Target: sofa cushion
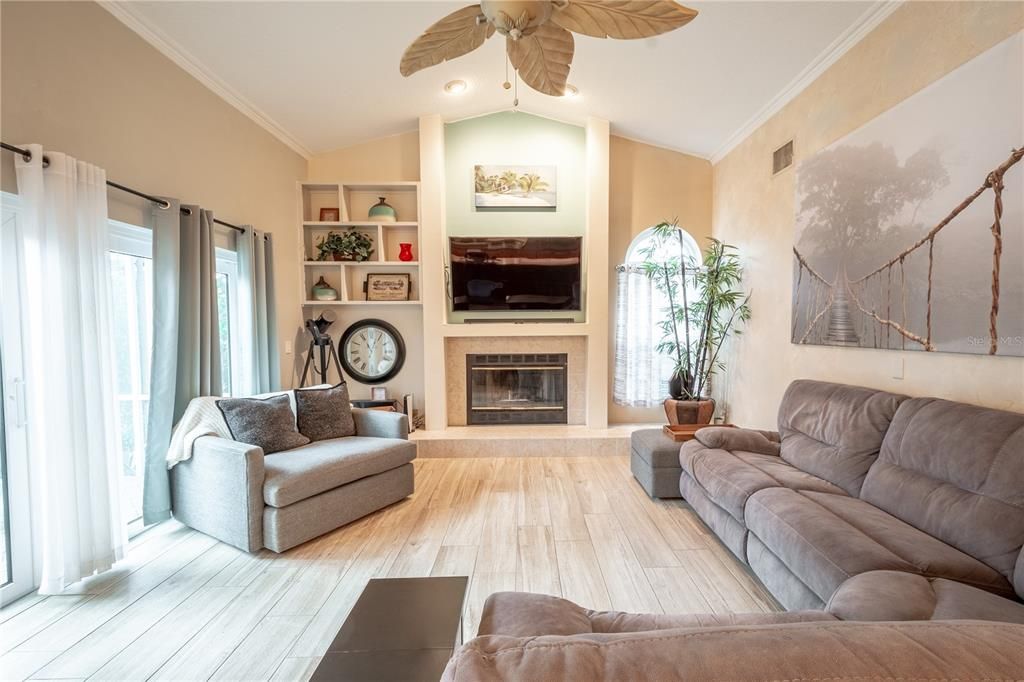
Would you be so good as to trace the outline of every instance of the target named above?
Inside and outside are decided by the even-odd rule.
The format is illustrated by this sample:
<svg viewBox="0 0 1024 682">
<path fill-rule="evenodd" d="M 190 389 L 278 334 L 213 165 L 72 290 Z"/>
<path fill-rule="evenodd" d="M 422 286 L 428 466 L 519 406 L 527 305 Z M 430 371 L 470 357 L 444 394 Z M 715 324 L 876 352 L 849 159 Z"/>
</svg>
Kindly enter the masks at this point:
<svg viewBox="0 0 1024 682">
<path fill-rule="evenodd" d="M 320 441 L 290 451 L 267 456 L 265 460 L 264 498 L 267 505 L 280 508 L 356 480 L 396 468 L 413 460 L 416 454 L 416 444 L 403 440 L 352 436 L 345 438 Z"/>
<path fill-rule="evenodd" d="M 543 594 L 519 592 L 496 592 L 487 597 L 482 611 L 478 636 L 495 635 L 521 637 L 556 635 L 565 636 L 588 633 L 617 633 L 684 628 L 753 625 L 822 621 L 833 621 L 836 617 L 822 611 L 806 611 L 740 614 L 642 614 L 612 611 L 596 611 L 587 609 L 565 599 Z"/>
<path fill-rule="evenodd" d="M 1015 577 L 1015 568 L 1024 540 L 1024 415 L 929 398 L 907 400 L 900 407 L 882 445 L 880 457 L 868 473 L 861 495 L 863 499 L 991 566 L 1017 585 L 1017 593 L 1024 597 L 1024 581 Z"/>
<path fill-rule="evenodd" d="M 760 491 L 749 500 L 745 519 L 748 529 L 804 583 L 823 600 L 828 600 L 839 586 L 855 575 L 874 570 L 892 570 L 973 581 L 986 589 L 1004 594 L 1012 593 L 1004 578 L 976 560 L 856 498 L 776 488 Z"/>
<path fill-rule="evenodd" d="M 807 492 L 805 496 L 916 567 L 919 573 L 928 577 L 940 577 L 954 580 L 1005 596 L 1013 596 L 1013 589 L 1004 576 L 989 566 L 860 499 Z"/>
<path fill-rule="evenodd" d="M 954 581 L 891 571 L 873 571 L 856 576 L 845 582 L 832 597 L 826 608 L 832 614 L 844 620 L 892 621 L 915 620 L 988 620 L 1024 624 L 1024 604 Z"/>
<path fill-rule="evenodd" d="M 291 398 L 286 393 L 263 398 L 229 398 L 221 399 L 216 402 L 232 437 L 236 441 L 260 447 L 266 455 L 302 446 L 308 443 L 310 439 L 296 431 L 295 418 L 291 404 Z"/>
<path fill-rule="evenodd" d="M 883 438 L 898 407 L 907 397 L 866 388 L 798 379 L 788 387 L 780 405 L 778 423 L 781 436 L 781 457 L 792 465 L 843 488 L 850 495 L 858 495 L 865 476 L 877 457 Z"/>
<path fill-rule="evenodd" d="M 710 499 L 740 522 L 744 517 L 744 508 L 749 497 L 760 490 L 773 487 L 786 487 L 844 494 L 842 490 L 830 483 L 796 468 L 777 457 L 739 451 L 735 452 L 707 448 L 696 440 L 685 443 L 680 452 L 680 463 L 684 472 L 704 488 Z"/>
<path fill-rule="evenodd" d="M 356 431 L 347 384 L 343 382 L 337 385 L 328 387 L 316 387 L 296 389 L 294 393 L 296 406 L 296 419 L 298 431 L 313 442 L 356 435 Z"/>
</svg>

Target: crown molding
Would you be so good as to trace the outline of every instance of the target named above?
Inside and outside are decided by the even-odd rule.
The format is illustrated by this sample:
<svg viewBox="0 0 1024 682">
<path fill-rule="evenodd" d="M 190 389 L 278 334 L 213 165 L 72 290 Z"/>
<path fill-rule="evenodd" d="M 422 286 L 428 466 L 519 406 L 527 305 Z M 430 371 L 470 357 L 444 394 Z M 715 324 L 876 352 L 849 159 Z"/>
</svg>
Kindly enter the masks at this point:
<svg viewBox="0 0 1024 682">
<path fill-rule="evenodd" d="M 696 158 L 701 160 L 710 161 L 710 156 L 707 154 L 663 144 L 652 140 L 635 137 L 615 132 L 613 123 L 610 136 L 615 137 L 635 143 Z"/>
<path fill-rule="evenodd" d="M 872 31 L 902 4 L 904 0 L 879 0 L 869 8 L 759 111 L 750 119 L 728 137 L 725 142 L 710 156 L 711 164 L 717 164 L 731 151 L 777 113 L 826 71 L 831 66 Z"/>
<path fill-rule="evenodd" d="M 311 151 L 268 115 L 220 79 L 178 43 L 154 26 L 129 2 L 110 0 L 100 0 L 98 4 L 140 37 L 222 99 L 308 161 L 313 155 Z"/>
</svg>

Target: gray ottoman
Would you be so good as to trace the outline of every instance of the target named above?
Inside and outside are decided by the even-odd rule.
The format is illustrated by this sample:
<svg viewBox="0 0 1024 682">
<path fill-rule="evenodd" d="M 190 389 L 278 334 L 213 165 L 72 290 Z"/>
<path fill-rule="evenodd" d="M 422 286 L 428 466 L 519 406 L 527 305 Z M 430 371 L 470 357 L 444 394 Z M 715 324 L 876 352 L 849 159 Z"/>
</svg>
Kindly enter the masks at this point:
<svg viewBox="0 0 1024 682">
<path fill-rule="evenodd" d="M 680 478 L 682 471 L 679 460 L 679 454 L 682 444 L 673 440 L 660 427 L 634 431 L 631 435 L 631 470 L 634 476 L 651 498 L 681 498 L 680 487 Z"/>
</svg>

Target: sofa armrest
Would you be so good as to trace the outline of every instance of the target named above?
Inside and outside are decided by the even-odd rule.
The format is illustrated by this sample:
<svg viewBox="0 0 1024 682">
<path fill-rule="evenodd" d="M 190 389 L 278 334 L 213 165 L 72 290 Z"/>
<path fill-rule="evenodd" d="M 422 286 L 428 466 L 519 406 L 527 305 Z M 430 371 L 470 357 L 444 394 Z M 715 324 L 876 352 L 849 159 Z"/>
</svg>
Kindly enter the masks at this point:
<svg viewBox="0 0 1024 682">
<path fill-rule="evenodd" d="M 246 551 L 253 552 L 263 548 L 263 512 L 264 456 L 262 448 L 231 440 L 207 435 L 194 441 L 192 458 L 176 465 L 171 469 L 173 514 L 177 520 L 192 528 Z"/>
<path fill-rule="evenodd" d="M 695 432 L 694 438 L 707 448 L 749 452 L 775 456 L 780 455 L 780 446 L 777 433 L 748 429 L 724 427 L 706 427 Z"/>
<path fill-rule="evenodd" d="M 408 440 L 409 430 L 407 415 L 399 413 L 377 410 L 354 408 L 352 412 L 357 436 Z"/>
</svg>

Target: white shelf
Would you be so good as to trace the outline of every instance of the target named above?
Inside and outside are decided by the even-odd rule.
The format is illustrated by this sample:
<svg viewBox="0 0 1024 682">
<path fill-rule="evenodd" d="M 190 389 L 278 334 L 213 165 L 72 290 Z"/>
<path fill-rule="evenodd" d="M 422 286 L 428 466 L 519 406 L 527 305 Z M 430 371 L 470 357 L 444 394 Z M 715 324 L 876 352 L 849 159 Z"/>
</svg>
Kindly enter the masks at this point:
<svg viewBox="0 0 1024 682">
<path fill-rule="evenodd" d="M 361 261 L 357 262 L 351 261 L 343 263 L 347 266 L 363 267 L 376 266 L 385 266 L 389 267 L 394 266 L 402 266 L 419 267 L 419 261 L 371 261 Z"/>
<path fill-rule="evenodd" d="M 379 222 L 367 221 L 347 221 L 343 222 L 313 221 L 303 221 L 305 227 L 322 229 L 335 227 L 338 228 L 375 228 L 379 227 L 388 228 L 417 228 L 420 223 L 413 221 Z"/>
<path fill-rule="evenodd" d="M 419 261 L 379 261 L 375 260 L 359 261 L 335 261 L 331 260 L 319 261 L 307 261 L 303 262 L 305 266 L 325 267 L 326 266 L 363 267 L 376 266 L 388 266 L 386 267 L 398 266 L 419 267 Z"/>
<path fill-rule="evenodd" d="M 417 306 L 421 304 L 420 300 L 398 301 L 311 301 L 308 300 L 304 302 L 304 306 L 408 306 L 410 305 Z"/>
</svg>

